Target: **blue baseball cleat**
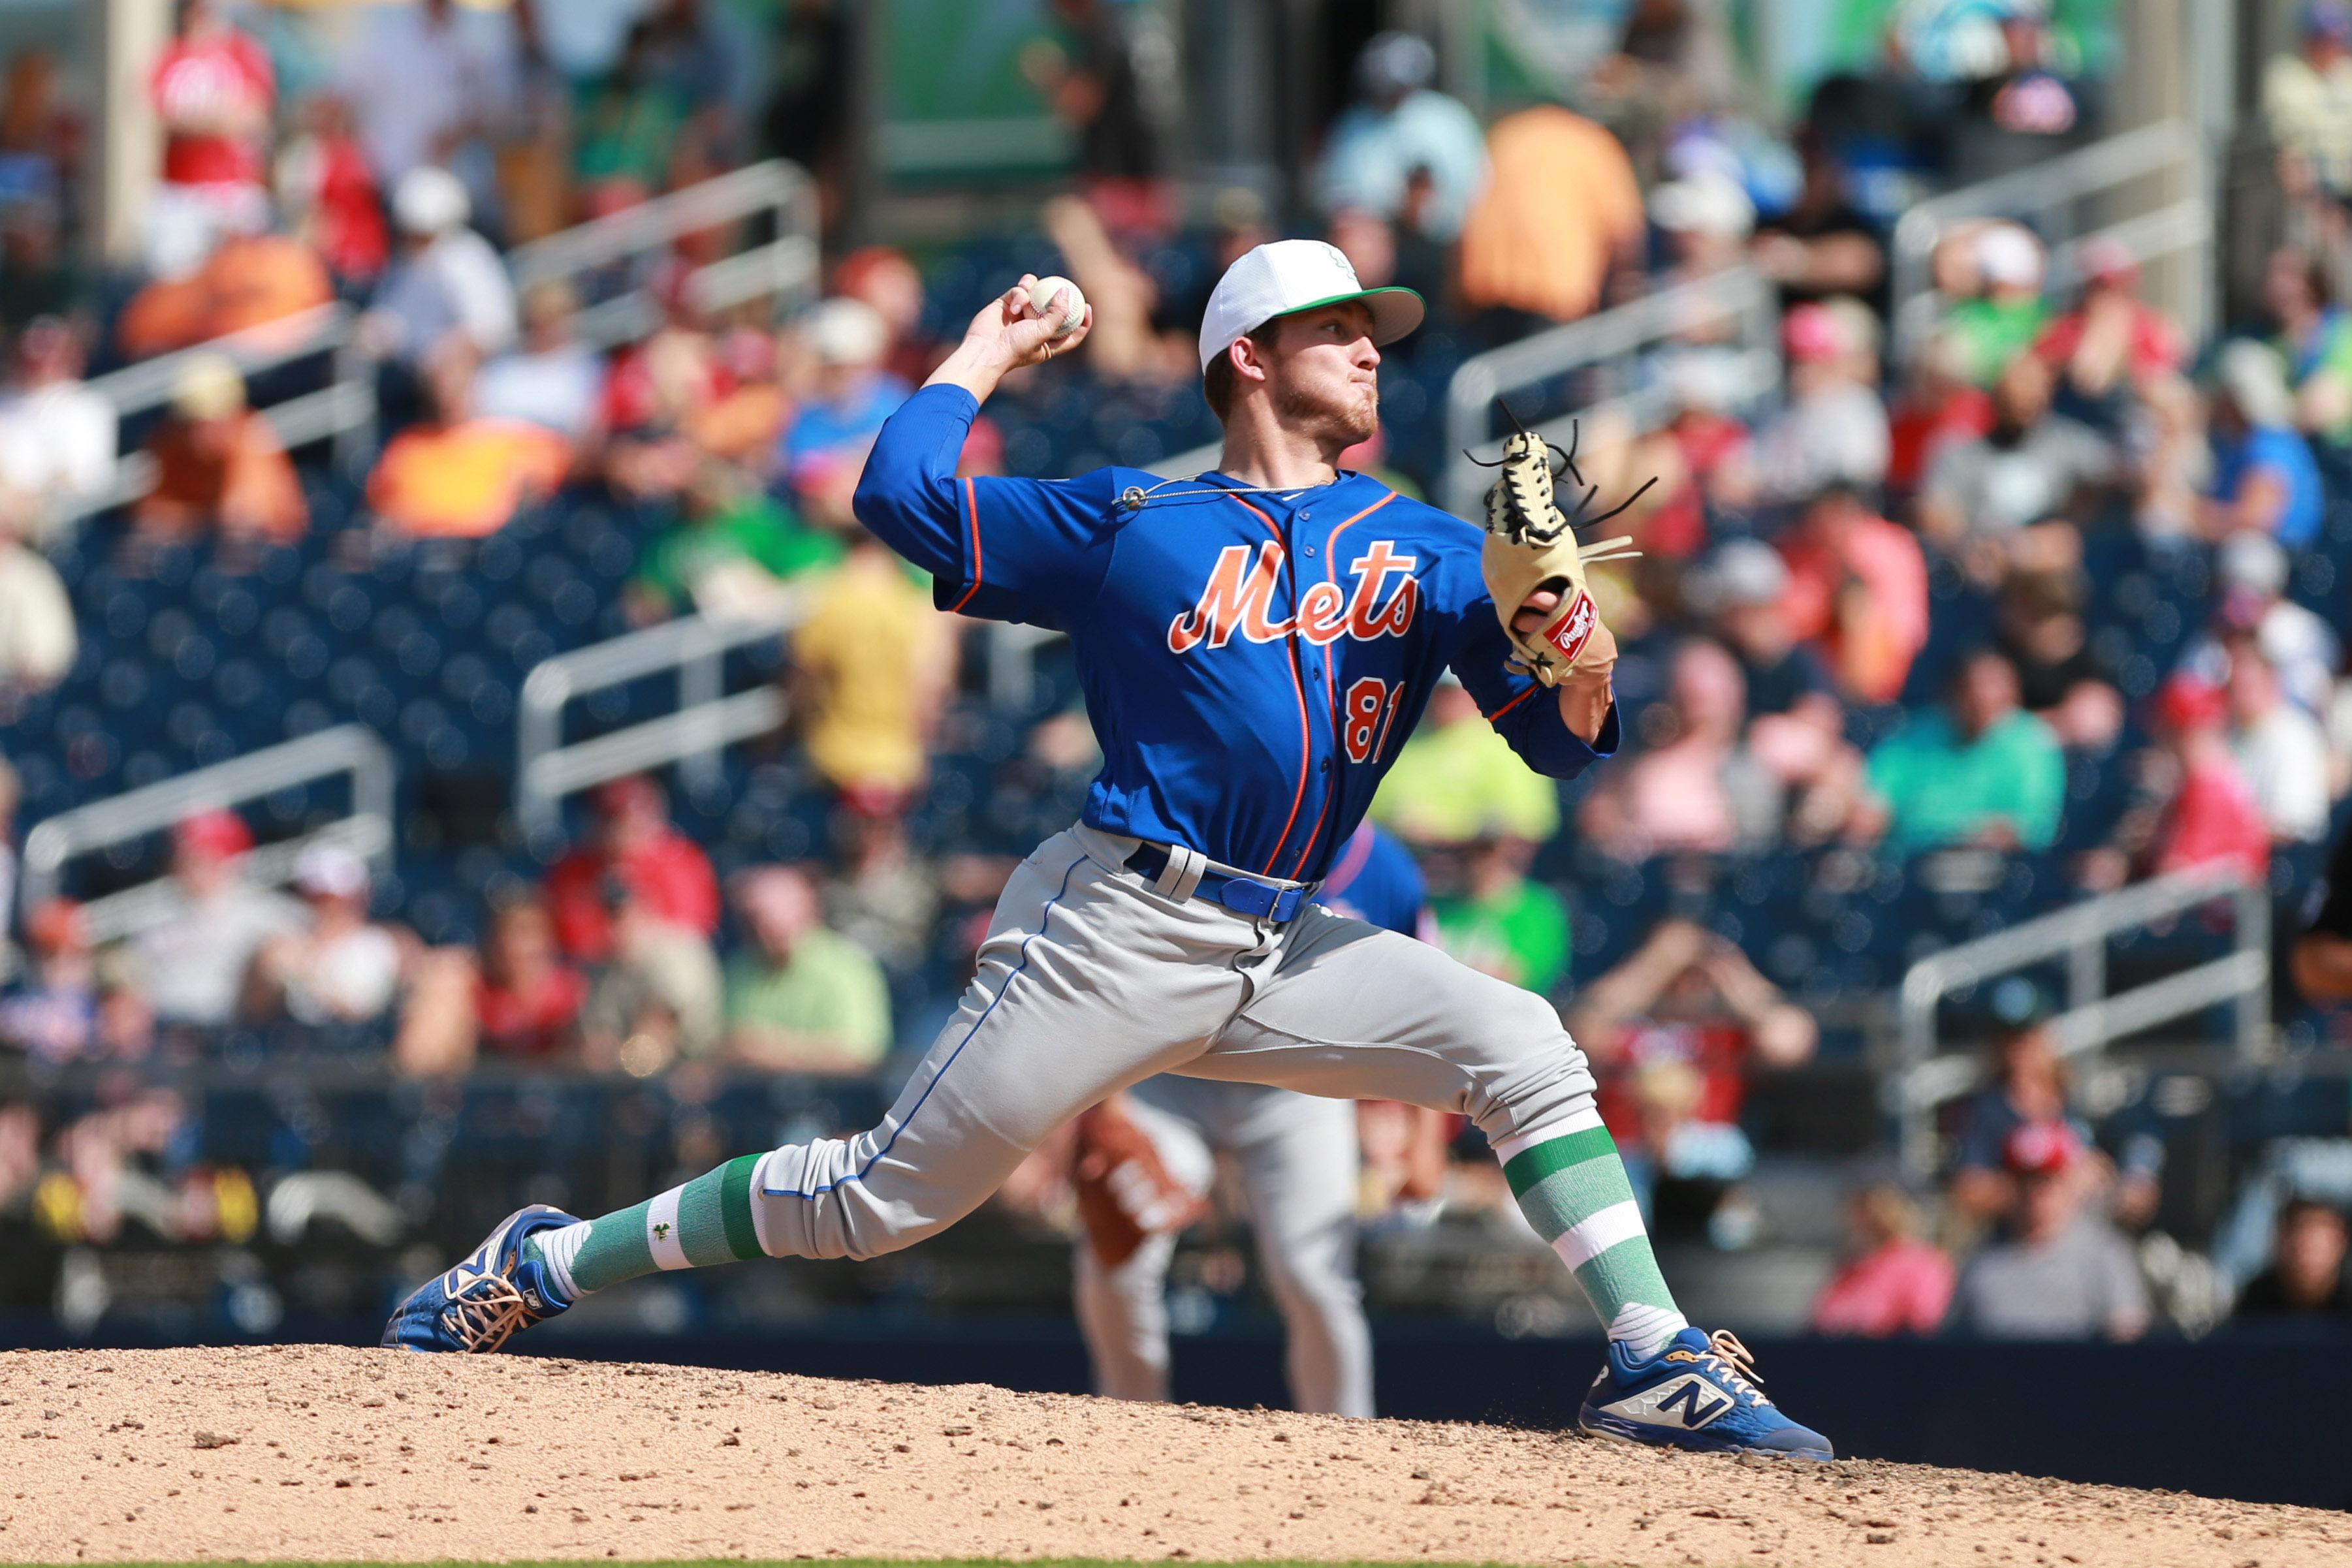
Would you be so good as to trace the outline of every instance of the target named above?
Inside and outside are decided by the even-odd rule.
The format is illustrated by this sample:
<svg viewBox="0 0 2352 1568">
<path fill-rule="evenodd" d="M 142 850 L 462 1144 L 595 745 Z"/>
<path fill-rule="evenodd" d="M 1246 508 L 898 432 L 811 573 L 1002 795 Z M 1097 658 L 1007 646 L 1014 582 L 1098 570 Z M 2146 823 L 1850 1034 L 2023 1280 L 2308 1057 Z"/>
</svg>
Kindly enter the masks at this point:
<svg viewBox="0 0 2352 1568">
<path fill-rule="evenodd" d="M 1718 1331 L 1711 1337 L 1686 1327 L 1651 1362 L 1631 1363 L 1618 1342 L 1609 1344 L 1607 1365 L 1591 1388 L 1579 1412 L 1579 1425 L 1587 1435 L 1701 1452 L 1757 1453 L 1822 1461 L 1835 1458 L 1828 1438 L 1787 1418 L 1759 1390 L 1750 1354 L 1729 1331 Z"/>
<path fill-rule="evenodd" d="M 521 1241 L 535 1232 L 576 1223 L 574 1217 L 547 1205 L 531 1205 L 508 1216 L 469 1256 L 444 1274 L 422 1285 L 400 1304 L 386 1325 L 382 1344 L 421 1352 L 489 1353 L 499 1351 L 516 1332 L 565 1311 L 571 1303 L 555 1295 L 542 1264 L 521 1258 Z"/>
</svg>

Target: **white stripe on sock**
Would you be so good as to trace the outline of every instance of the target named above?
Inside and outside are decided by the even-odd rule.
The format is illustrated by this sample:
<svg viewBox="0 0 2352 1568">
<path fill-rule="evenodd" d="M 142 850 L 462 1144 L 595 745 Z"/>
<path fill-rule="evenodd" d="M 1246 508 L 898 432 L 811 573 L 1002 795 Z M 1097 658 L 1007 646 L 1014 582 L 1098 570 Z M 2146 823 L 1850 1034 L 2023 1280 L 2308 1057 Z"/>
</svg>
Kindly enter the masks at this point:
<svg viewBox="0 0 2352 1568">
<path fill-rule="evenodd" d="M 558 1294 L 566 1301 L 576 1301 L 582 1293 L 573 1281 L 570 1267 L 587 1239 L 592 1228 L 587 1222 L 580 1221 L 567 1226 L 542 1231 L 532 1239 Z"/>
<path fill-rule="evenodd" d="M 1681 1312 L 1629 1301 L 1622 1306 L 1607 1330 L 1608 1337 L 1625 1345 L 1629 1356 L 1637 1363 L 1654 1359 L 1674 1337 L 1690 1325 Z"/>
<path fill-rule="evenodd" d="M 1495 1145 L 1494 1151 L 1498 1163 L 1507 1164 L 1526 1149 L 1549 1141 L 1601 1126 L 1603 1121 L 1597 1110 L 1588 1108 L 1571 1113 L 1559 1121 L 1530 1132 L 1514 1134 Z"/>
<path fill-rule="evenodd" d="M 762 1200 L 766 1194 L 767 1167 L 776 1151 L 761 1155 L 751 1173 L 749 1190 L 751 1216 L 755 1237 L 762 1253 L 770 1257 L 779 1256 L 771 1246 L 766 1225 L 769 1206 Z"/>
<path fill-rule="evenodd" d="M 1554 1249 L 1572 1271 L 1618 1243 L 1644 1235 L 1644 1225 L 1637 1204 L 1630 1199 L 1599 1211 L 1567 1231 L 1553 1243 Z"/>
<path fill-rule="evenodd" d="M 683 1186 L 668 1190 L 650 1200 L 646 1219 L 648 1246 L 653 1259 L 659 1269 L 666 1270 L 684 1270 L 690 1266 L 680 1239 L 677 1221 Z"/>
</svg>

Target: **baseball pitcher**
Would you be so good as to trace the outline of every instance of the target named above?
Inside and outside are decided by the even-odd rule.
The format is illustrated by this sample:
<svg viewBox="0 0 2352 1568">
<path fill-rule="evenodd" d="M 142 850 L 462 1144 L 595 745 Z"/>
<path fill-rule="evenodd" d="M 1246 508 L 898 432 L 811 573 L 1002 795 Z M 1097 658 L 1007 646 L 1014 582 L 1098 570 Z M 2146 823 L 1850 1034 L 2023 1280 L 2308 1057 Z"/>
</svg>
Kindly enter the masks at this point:
<svg viewBox="0 0 2352 1568">
<path fill-rule="evenodd" d="M 1468 1115 L 1485 1133 L 1527 1218 L 1571 1270 L 1608 1330 L 1608 1354 L 1579 1412 L 1585 1431 L 1647 1444 L 1828 1458 L 1829 1441 L 1778 1411 L 1735 1337 L 1688 1326 L 1663 1280 L 1618 1156 L 1595 1109 L 1593 1075 L 1550 1005 L 1415 941 L 1321 908 L 1311 899 L 1447 667 L 1530 767 L 1568 779 L 1616 749 L 1612 641 L 1584 587 L 1581 548 L 1553 504 L 1553 472 L 1539 437 L 1513 436 L 1483 530 L 1336 466 L 1339 455 L 1377 428 L 1379 350 L 1418 326 L 1423 306 L 1408 289 L 1363 289 L 1339 251 L 1318 241 L 1279 241 L 1239 257 L 1214 288 L 1200 333 L 1205 393 L 1225 430 L 1219 470 L 1180 481 L 1113 466 L 1065 481 L 954 477 L 968 427 L 1003 376 L 1077 346 L 1092 317 L 1071 329 L 1022 282 L 978 312 L 959 348 L 880 431 L 855 498 L 864 526 L 934 576 L 942 608 L 1062 630 L 1072 638 L 1103 761 L 1079 822 L 1042 844 L 1009 880 L 963 1002 L 878 1127 L 749 1155 L 630 1208 L 587 1222 L 540 1205 L 509 1217 L 470 1256 L 408 1297 L 387 1325 L 385 1343 L 430 1351 L 490 1351 L 585 1294 L 652 1272 L 770 1257 L 867 1258 L 919 1242 L 974 1209 L 1049 1130 L 1116 1092 L 1157 1073 L 1261 1083 L 1339 1099 L 1392 1099 Z"/>
</svg>

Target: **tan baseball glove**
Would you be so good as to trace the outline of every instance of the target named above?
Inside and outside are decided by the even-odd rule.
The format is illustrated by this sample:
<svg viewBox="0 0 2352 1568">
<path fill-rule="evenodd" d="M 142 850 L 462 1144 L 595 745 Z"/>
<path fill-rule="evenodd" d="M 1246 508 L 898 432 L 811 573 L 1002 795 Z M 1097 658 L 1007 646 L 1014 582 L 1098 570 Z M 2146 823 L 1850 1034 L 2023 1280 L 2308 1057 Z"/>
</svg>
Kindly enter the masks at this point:
<svg viewBox="0 0 2352 1568">
<path fill-rule="evenodd" d="M 1585 484 L 1574 463 L 1574 434 L 1559 472 L 1552 467 L 1550 448 L 1543 437 L 1525 428 L 1504 404 L 1516 431 L 1507 441 L 1496 480 L 1487 493 L 1482 569 L 1503 629 L 1517 653 L 1512 662 L 1549 687 L 1580 671 L 1601 622 L 1586 582 L 1586 566 L 1638 556 L 1629 535 L 1580 545 L 1575 533 L 1624 512 L 1656 482 L 1654 477 L 1615 508 L 1588 519 L 1578 520 L 1592 501 L 1598 486 L 1586 486 L 1575 502 L 1576 517 L 1562 512 L 1555 502 L 1555 480 L 1562 471 L 1580 487 Z M 1537 632 L 1523 631 L 1516 622 L 1530 597 L 1545 591 L 1559 596 Z"/>
</svg>

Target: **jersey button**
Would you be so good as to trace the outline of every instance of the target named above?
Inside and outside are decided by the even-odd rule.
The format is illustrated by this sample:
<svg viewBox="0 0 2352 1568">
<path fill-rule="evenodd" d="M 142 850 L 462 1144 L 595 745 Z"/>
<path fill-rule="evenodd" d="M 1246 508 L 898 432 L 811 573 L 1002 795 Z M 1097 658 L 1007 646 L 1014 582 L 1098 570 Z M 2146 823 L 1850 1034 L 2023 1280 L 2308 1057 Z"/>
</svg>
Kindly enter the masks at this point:
<svg viewBox="0 0 2352 1568">
<path fill-rule="evenodd" d="M 1309 545 L 1305 548 L 1304 552 L 1305 556 L 1311 558 L 1315 556 L 1317 552 L 1315 547 Z"/>
<path fill-rule="evenodd" d="M 1332 770 L 1332 759 L 1327 756 L 1321 759 L 1319 771 L 1327 774 Z"/>
</svg>

